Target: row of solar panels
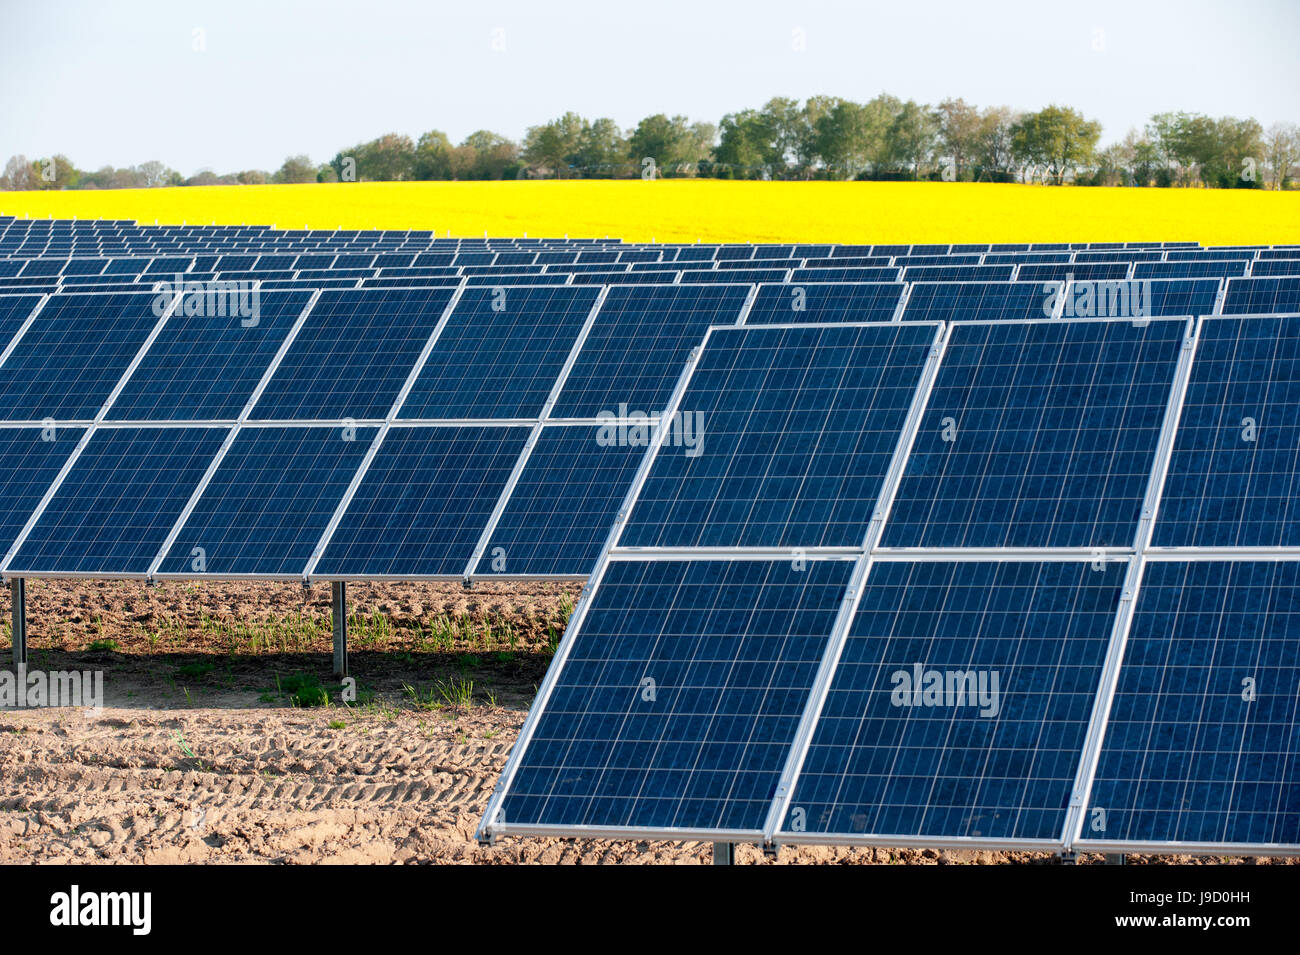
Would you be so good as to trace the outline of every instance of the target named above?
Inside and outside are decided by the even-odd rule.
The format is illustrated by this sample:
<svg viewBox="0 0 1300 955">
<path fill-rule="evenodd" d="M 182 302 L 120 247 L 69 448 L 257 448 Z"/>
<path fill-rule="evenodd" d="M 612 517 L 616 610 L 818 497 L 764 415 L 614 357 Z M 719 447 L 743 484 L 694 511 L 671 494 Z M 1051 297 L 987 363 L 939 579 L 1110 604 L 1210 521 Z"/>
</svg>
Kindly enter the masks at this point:
<svg viewBox="0 0 1300 955">
<path fill-rule="evenodd" d="M 641 411 L 659 410 L 687 357 L 710 325 L 955 320 L 1004 321 L 1119 314 L 1135 316 L 1300 313 L 1300 280 L 1231 280 L 1224 295 L 1218 280 L 1154 281 L 1140 308 L 1122 298 L 1087 304 L 1071 285 L 1064 296 L 1032 284 L 805 285 L 470 286 L 375 290 L 267 291 L 258 296 L 191 294 L 179 297 L 140 292 L 0 295 L 0 421 L 28 422 L 251 420 L 264 421 L 361 420 L 535 419 L 541 416 L 583 420 L 616 410 L 621 402 Z M 563 372 L 563 388 L 548 405 L 548 394 Z M 418 364 L 420 373 L 406 393 L 401 386 Z"/>
<path fill-rule="evenodd" d="M 231 277 L 247 280 L 294 278 L 360 278 L 472 274 L 531 275 L 574 272 L 650 272 L 694 274 L 709 271 L 748 272 L 770 270 L 769 279 L 780 280 L 782 273 L 855 272 L 859 281 L 895 280 L 903 269 L 907 281 L 949 277 L 1000 281 L 1047 280 L 1072 272 L 1079 278 L 1105 279 L 1292 274 L 1300 267 L 1300 250 L 1286 258 L 1222 253 L 1157 253 L 1155 257 L 1128 258 L 1124 252 L 994 253 L 964 256 L 920 255 L 760 259 L 717 259 L 707 256 L 665 257 L 658 251 L 637 249 L 618 252 L 499 252 L 477 251 L 408 253 L 164 256 L 149 258 L 14 258 L 0 260 L 0 278 L 87 284 L 106 281 L 153 281 L 181 274 L 189 282 Z"/>
<path fill-rule="evenodd" d="M 645 415 L 668 408 L 697 335 L 679 326 L 594 329 L 591 300 L 576 303 L 541 330 L 530 320 L 492 320 L 490 306 L 463 299 L 451 309 L 406 312 L 408 334 L 385 349 L 347 353 L 330 320 L 309 326 L 296 303 L 285 303 L 299 335 L 278 347 L 280 379 L 220 334 L 192 334 L 168 323 L 155 335 L 156 361 L 138 354 L 123 378 L 97 371 L 117 355 L 92 348 L 67 362 L 57 347 L 41 388 L 74 396 L 89 424 L 12 423 L 1 429 L 4 575 L 256 575 L 303 577 L 530 575 L 582 576 L 589 573 L 649 444 Z M 1191 319 L 955 324 L 880 545 L 890 548 L 1075 548 L 1085 553 L 1129 549 Z M 640 489 L 619 541 L 635 548 L 855 548 L 876 514 L 880 481 L 942 324 L 715 327 L 683 398 L 674 453 L 661 454 Z M 1205 318 L 1154 543 L 1162 547 L 1300 547 L 1298 318 Z M 134 405 L 152 423 L 117 421 L 116 402 Z M 265 397 L 282 413 L 254 422 L 249 414 Z M 169 420 L 187 402 L 213 419 Z"/>
<path fill-rule="evenodd" d="M 705 451 L 692 459 L 665 428 L 634 483 L 484 817 L 480 838 L 509 834 L 916 846 L 1274 853 L 1300 853 L 1300 356 L 1300 316 L 1138 322 L 1105 321 L 715 329 L 668 411 L 705 410 Z"/>
<path fill-rule="evenodd" d="M 170 254 L 121 255 L 74 255 L 63 253 L 34 256 L 14 255 L 0 257 L 5 275 L 39 276 L 234 271 L 263 271 L 478 265 L 512 266 L 654 264 L 675 265 L 681 268 L 726 268 L 883 267 L 917 265 L 944 266 L 978 266 L 1030 264 L 1205 262 L 1244 263 L 1300 259 L 1300 248 L 1217 249 L 1049 250 L 986 251 L 948 254 L 917 247 L 870 247 L 718 246 L 712 245 L 495 248 L 462 244 L 459 248 L 399 251 L 177 252 Z"/>
</svg>

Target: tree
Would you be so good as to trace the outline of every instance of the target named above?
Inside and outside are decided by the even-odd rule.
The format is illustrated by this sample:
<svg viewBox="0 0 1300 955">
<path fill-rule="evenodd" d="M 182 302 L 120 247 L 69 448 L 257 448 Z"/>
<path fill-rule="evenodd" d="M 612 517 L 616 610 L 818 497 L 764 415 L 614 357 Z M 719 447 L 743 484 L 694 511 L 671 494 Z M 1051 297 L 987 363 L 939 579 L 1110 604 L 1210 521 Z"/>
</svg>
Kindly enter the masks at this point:
<svg viewBox="0 0 1300 955">
<path fill-rule="evenodd" d="M 274 175 L 273 180 L 278 183 L 286 183 L 290 184 L 315 182 L 317 178 L 317 168 L 306 155 L 289 156 Z"/>
<path fill-rule="evenodd" d="M 759 111 L 750 109 L 724 116 L 719 126 L 719 143 L 714 152 L 712 173 L 718 177 L 746 179 L 771 177 L 779 161 L 777 135 L 770 121 L 770 117 Z"/>
<path fill-rule="evenodd" d="M 451 154 L 453 147 L 449 138 L 444 132 L 437 130 L 430 130 L 419 137 L 415 147 L 413 166 L 414 178 L 420 180 L 439 180 L 452 178 Z"/>
<path fill-rule="evenodd" d="M 551 172 L 558 178 L 563 178 L 575 161 L 581 148 L 583 135 L 587 125 L 581 117 L 571 111 L 543 125 L 531 127 L 527 130 L 521 156 L 532 167 L 544 172 Z"/>
<path fill-rule="evenodd" d="M 889 165 L 908 171 L 912 179 L 918 178 L 924 166 L 930 161 L 939 139 L 939 121 L 935 114 L 925 107 L 910 100 L 900 107 L 889 126 L 887 136 Z"/>
<path fill-rule="evenodd" d="M 627 144 L 614 120 L 610 118 L 600 118 L 585 124 L 579 140 L 577 152 L 573 157 L 573 165 L 579 168 L 585 176 L 607 176 L 626 168 Z"/>
<path fill-rule="evenodd" d="M 947 99 L 941 102 L 937 108 L 939 140 L 945 155 L 952 163 L 953 180 L 960 180 L 979 150 L 982 127 L 982 118 L 978 109 L 959 98 L 955 100 Z"/>
<path fill-rule="evenodd" d="M 507 138 L 486 130 L 478 130 L 467 137 L 451 156 L 452 166 L 457 178 L 492 180 L 516 177 L 523 167 L 520 163 L 518 146 Z"/>
<path fill-rule="evenodd" d="M 1300 129 L 1294 123 L 1274 123 L 1264 135 L 1263 142 L 1266 159 L 1274 189 L 1279 190 L 1287 188 L 1293 168 L 1300 159 Z"/>
<path fill-rule="evenodd" d="M 34 164 L 21 154 L 10 157 L 5 166 L 3 174 L 0 178 L 0 189 L 16 191 L 24 191 L 40 189 L 41 185 L 40 177 Z"/>
<path fill-rule="evenodd" d="M 639 174 L 649 167 L 645 160 L 651 159 L 657 176 L 694 175 L 700 163 L 707 161 L 712 154 L 718 128 L 709 123 L 690 123 L 687 117 L 679 115 L 670 118 L 663 113 L 643 118 L 628 137 L 629 156 L 636 165 Z"/>
<path fill-rule="evenodd" d="M 981 115 L 975 151 L 975 162 L 979 169 L 977 179 L 998 182 L 1012 182 L 1015 163 L 1013 147 L 1013 132 L 1021 116 L 1005 106 L 986 108 Z"/>
<path fill-rule="evenodd" d="M 1052 105 L 1035 113 L 1026 114 L 1014 127 L 1012 133 L 1012 149 L 1016 157 L 1022 164 L 1043 168 L 1054 184 L 1059 185 L 1080 166 L 1091 161 L 1101 130 L 1100 123 L 1087 120 L 1075 110 Z"/>
</svg>

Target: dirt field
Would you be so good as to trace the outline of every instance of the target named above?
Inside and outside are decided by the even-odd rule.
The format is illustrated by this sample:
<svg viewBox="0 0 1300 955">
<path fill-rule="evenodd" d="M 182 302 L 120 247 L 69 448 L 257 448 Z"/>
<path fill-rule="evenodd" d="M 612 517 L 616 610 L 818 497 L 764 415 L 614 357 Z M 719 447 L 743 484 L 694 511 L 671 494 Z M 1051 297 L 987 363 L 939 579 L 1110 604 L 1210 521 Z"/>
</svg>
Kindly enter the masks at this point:
<svg viewBox="0 0 1300 955">
<path fill-rule="evenodd" d="M 169 585 L 29 583 L 30 667 L 105 671 L 105 707 L 99 714 L 76 710 L 0 710 L 0 863 L 56 862 L 177 863 L 202 862 L 337 863 L 705 862 L 708 845 L 504 839 L 492 848 L 479 848 L 472 836 L 578 591 L 576 585 L 478 585 L 472 592 L 453 585 L 353 586 L 353 667 L 361 692 L 355 706 L 341 706 L 330 683 L 329 588 L 282 585 Z M 779 863 L 1051 863 L 1051 857 L 1026 854 L 785 848 Z M 769 862 L 756 848 L 741 846 L 738 862 Z M 8 590 L 0 603 L 8 620 Z"/>
</svg>

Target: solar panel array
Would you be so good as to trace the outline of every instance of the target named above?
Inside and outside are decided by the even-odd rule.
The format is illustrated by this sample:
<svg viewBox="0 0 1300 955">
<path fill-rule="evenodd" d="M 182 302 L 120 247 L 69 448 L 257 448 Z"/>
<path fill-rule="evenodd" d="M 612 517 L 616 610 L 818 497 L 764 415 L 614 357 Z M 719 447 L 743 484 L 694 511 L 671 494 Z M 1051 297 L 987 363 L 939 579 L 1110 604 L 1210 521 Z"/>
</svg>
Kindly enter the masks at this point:
<svg viewBox="0 0 1300 955">
<path fill-rule="evenodd" d="M 523 576 L 591 578 L 484 819 L 480 835 L 551 834 L 850 844 L 1276 852 L 1300 852 L 1300 578 L 1296 406 L 1300 399 L 1300 247 L 1202 249 L 1190 243 L 921 246 L 630 245 L 612 241 L 439 239 L 431 232 L 323 231 L 0 220 L 0 571 L 7 577 L 55 576 L 324 579 Z"/>
</svg>

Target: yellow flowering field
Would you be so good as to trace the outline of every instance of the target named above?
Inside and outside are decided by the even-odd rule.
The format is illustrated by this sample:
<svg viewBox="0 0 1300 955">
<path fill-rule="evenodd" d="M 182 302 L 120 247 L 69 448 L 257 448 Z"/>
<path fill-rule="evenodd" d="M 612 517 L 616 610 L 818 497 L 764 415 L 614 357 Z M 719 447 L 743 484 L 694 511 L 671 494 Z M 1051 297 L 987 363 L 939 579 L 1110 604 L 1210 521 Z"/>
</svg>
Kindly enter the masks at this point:
<svg viewBox="0 0 1300 955">
<path fill-rule="evenodd" d="M 963 183 L 644 181 L 637 180 L 373 183 L 193 187 L 141 190 L 0 193 L 0 214 L 35 217 L 130 218 L 144 223 L 263 224 L 287 228 L 435 229 L 442 236 L 618 236 L 630 241 L 701 241 L 911 243 L 1194 240 L 1206 245 L 1300 243 L 1300 191 L 1281 193 L 1244 190 L 1095 188 Z"/>
</svg>

